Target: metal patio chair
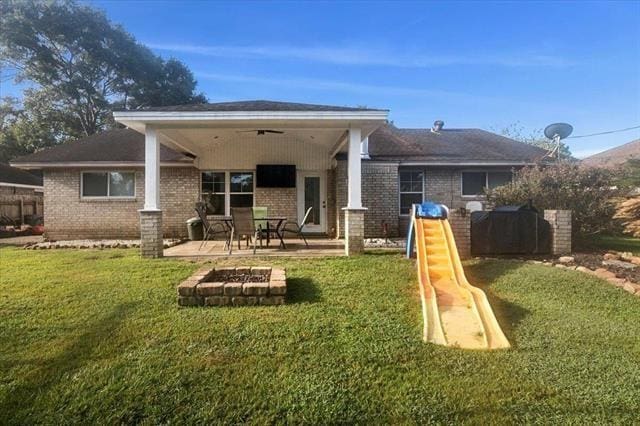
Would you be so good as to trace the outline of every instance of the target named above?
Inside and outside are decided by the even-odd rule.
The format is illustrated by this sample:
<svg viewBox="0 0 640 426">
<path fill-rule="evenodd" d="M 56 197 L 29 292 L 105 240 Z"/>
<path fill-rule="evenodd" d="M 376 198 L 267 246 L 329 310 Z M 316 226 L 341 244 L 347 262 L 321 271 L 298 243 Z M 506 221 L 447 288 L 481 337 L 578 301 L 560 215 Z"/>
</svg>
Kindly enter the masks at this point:
<svg viewBox="0 0 640 426">
<path fill-rule="evenodd" d="M 292 221 L 287 221 L 282 228 L 281 231 L 284 236 L 287 232 L 295 234 L 303 240 L 307 248 L 309 247 L 308 243 L 303 233 L 303 229 L 311 212 L 314 207 L 309 207 L 305 213 L 305 214 L 300 225 L 298 222 Z"/>
<path fill-rule="evenodd" d="M 259 239 L 261 246 L 262 244 L 262 235 L 259 228 L 256 227 L 254 221 L 253 209 L 250 207 L 243 207 L 241 208 L 231 208 L 231 214 L 233 223 L 229 246 L 229 254 L 231 254 L 234 237 L 237 237 L 239 251 L 241 248 L 241 241 L 242 237 L 246 238 L 247 247 L 249 246 L 249 242 L 252 241 L 253 245 L 253 253 L 256 254 L 256 244 Z"/>
<path fill-rule="evenodd" d="M 227 227 L 224 223 L 216 222 L 212 223 L 208 221 L 207 215 L 207 211 L 206 204 L 202 202 L 198 202 L 196 205 L 195 210 L 198 216 L 202 222 L 203 230 L 203 239 L 198 250 L 201 250 L 208 240 L 216 235 L 221 234 L 225 234 L 225 243 L 224 250 L 230 245 L 229 231 Z"/>
</svg>

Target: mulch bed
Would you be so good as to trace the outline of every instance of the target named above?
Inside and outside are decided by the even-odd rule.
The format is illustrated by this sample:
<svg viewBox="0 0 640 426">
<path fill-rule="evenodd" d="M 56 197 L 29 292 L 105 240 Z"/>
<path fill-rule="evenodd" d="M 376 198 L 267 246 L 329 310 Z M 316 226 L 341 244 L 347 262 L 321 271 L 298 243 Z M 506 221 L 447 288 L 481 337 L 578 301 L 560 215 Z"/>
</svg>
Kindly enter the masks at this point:
<svg viewBox="0 0 640 426">
<path fill-rule="evenodd" d="M 576 253 L 572 255 L 574 257 L 576 265 L 584 266 L 591 269 L 603 268 L 615 273 L 617 277 L 626 279 L 635 283 L 640 283 L 640 266 L 633 269 L 629 269 L 612 265 L 603 265 L 603 254 L 585 253 Z"/>
</svg>

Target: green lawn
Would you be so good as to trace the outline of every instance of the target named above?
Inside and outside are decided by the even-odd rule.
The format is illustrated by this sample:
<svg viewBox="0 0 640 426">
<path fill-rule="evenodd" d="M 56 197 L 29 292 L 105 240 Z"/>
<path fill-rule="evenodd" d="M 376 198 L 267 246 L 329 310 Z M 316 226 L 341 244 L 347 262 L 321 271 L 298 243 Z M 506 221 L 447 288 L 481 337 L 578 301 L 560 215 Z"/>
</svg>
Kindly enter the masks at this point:
<svg viewBox="0 0 640 426">
<path fill-rule="evenodd" d="M 627 236 L 601 235 L 593 237 L 593 238 L 588 245 L 599 250 L 612 250 L 624 252 L 631 252 L 635 255 L 640 256 L 640 239 Z"/>
<path fill-rule="evenodd" d="M 466 267 L 471 281 L 486 289 L 498 317 L 514 349 L 494 352 L 463 351 L 426 344 L 421 341 L 421 318 L 414 264 L 396 254 L 372 254 L 354 258 L 276 261 L 288 270 L 290 295 L 284 307 L 177 308 L 174 287 L 200 265 L 177 261 L 139 259 L 136 251 L 26 251 L 4 247 L 0 251 L 0 424 L 135 423 L 383 423 L 443 422 L 498 423 L 634 423 L 640 410 L 640 300 L 595 278 L 575 272 L 505 260 L 470 263 Z"/>
</svg>

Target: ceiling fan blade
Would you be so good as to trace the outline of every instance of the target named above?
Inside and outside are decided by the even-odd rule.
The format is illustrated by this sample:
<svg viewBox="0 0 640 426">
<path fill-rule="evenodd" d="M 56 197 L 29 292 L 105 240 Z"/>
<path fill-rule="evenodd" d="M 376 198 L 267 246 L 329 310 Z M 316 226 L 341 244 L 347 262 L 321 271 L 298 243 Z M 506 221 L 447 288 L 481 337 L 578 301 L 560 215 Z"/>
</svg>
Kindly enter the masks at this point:
<svg viewBox="0 0 640 426">
<path fill-rule="evenodd" d="M 278 134 L 282 134 L 285 132 L 284 131 L 265 129 L 256 129 L 252 130 L 239 130 L 235 132 L 240 133 L 251 133 L 255 132 L 257 136 L 264 135 L 267 133 Z"/>
</svg>

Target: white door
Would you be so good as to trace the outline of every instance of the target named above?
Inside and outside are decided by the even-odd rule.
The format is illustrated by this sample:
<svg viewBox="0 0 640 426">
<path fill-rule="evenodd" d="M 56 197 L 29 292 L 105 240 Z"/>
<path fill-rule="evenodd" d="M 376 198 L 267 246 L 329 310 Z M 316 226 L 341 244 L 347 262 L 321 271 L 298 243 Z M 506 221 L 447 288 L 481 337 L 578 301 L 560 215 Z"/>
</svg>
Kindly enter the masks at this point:
<svg viewBox="0 0 640 426">
<path fill-rule="evenodd" d="M 326 172 L 298 172 L 297 181 L 297 193 L 298 221 L 301 223 L 308 208 L 313 208 L 306 220 L 303 232 L 320 233 L 326 232 Z"/>
</svg>

